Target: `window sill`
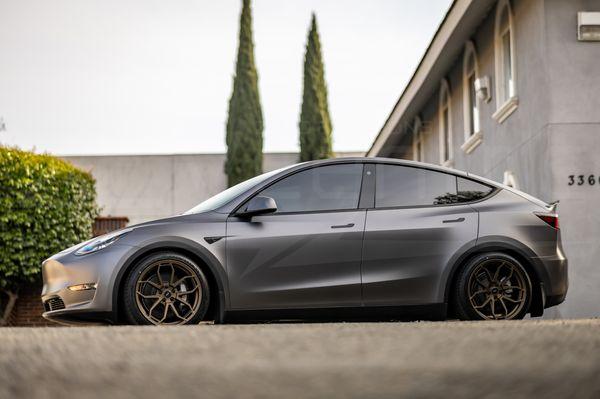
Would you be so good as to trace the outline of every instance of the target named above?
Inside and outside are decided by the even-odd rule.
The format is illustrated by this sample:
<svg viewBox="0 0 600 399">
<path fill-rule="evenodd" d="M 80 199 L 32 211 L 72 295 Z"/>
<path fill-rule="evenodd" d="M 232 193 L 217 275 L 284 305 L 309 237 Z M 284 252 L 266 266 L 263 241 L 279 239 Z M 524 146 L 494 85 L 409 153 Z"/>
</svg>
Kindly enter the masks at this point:
<svg viewBox="0 0 600 399">
<path fill-rule="evenodd" d="M 470 154 L 482 141 L 482 132 L 480 131 L 472 135 L 461 145 L 461 149 L 467 154 Z"/>
<path fill-rule="evenodd" d="M 518 105 L 518 97 L 514 96 L 509 99 L 496 110 L 491 117 L 499 123 L 501 123 L 505 120 L 517 109 Z"/>
</svg>

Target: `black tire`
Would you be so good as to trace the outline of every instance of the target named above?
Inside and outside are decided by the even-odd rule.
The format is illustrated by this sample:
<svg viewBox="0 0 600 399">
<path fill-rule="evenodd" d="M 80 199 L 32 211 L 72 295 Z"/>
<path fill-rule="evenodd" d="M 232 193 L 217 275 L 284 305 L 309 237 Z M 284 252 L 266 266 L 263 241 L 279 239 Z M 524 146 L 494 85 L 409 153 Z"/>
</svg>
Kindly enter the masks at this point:
<svg viewBox="0 0 600 399">
<path fill-rule="evenodd" d="M 521 319 L 528 313 L 532 298 L 532 287 L 531 280 L 526 270 L 520 262 L 512 256 L 498 252 L 477 255 L 469 260 L 460 270 L 454 285 L 453 300 L 455 313 L 462 320 L 511 319 Z"/>
<path fill-rule="evenodd" d="M 129 324 L 143 325 L 160 324 L 178 325 L 189 324 L 198 324 L 206 315 L 209 305 L 210 292 L 208 282 L 200 267 L 192 260 L 180 254 L 173 252 L 161 252 L 149 256 L 143 259 L 135 265 L 127 277 L 123 287 L 122 295 L 123 301 L 123 312 Z M 161 277 L 151 277 L 160 279 L 160 283 L 156 281 L 148 288 L 144 285 L 144 290 L 154 290 L 149 297 L 161 297 L 148 299 L 148 301 L 162 301 L 151 311 L 149 317 L 145 305 L 146 297 L 139 294 L 135 289 L 145 282 L 138 282 L 142 275 L 152 274 L 152 267 L 159 270 L 151 276 L 164 275 L 164 268 L 170 269 L 176 266 L 179 273 L 176 278 L 180 278 L 185 273 L 189 273 L 190 277 L 185 277 L 186 281 L 191 280 L 199 292 L 192 294 L 198 302 L 191 306 L 183 306 L 187 301 L 187 295 L 180 295 L 180 291 L 172 284 L 163 288 L 164 294 L 154 286 L 163 284 Z M 164 310 L 165 314 L 171 313 L 170 317 L 163 322 L 158 322 L 158 317 L 152 317 L 156 312 Z M 175 292 L 166 299 L 166 291 Z M 174 271 L 168 275 L 175 278 L 176 272 Z M 180 317 L 178 313 L 185 313 L 185 317 Z M 186 283 L 184 282 L 177 285 L 184 287 Z M 184 288 L 183 294 L 189 291 Z"/>
</svg>

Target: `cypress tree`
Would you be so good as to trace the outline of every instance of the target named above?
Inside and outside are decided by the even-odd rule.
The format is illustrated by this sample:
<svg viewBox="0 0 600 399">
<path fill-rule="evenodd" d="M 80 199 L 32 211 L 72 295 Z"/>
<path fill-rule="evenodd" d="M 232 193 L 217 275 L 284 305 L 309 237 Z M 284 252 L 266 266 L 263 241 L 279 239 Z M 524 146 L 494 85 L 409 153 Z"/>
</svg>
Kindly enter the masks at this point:
<svg viewBox="0 0 600 399">
<path fill-rule="evenodd" d="M 258 88 L 258 77 L 254 60 L 254 46 L 252 36 L 252 21 L 250 0 L 243 0 L 242 10 L 240 19 L 239 42 L 235 75 L 233 81 L 233 91 L 229 103 L 229 108 L 226 132 L 227 156 L 225 166 L 229 187 L 249 178 L 262 173 L 263 119 Z"/>
<path fill-rule="evenodd" d="M 332 127 L 328 108 L 327 91 L 324 75 L 324 66 L 322 58 L 320 41 L 315 14 L 313 13 L 307 40 L 304 67 L 303 98 L 299 125 L 300 135 L 300 161 L 306 161 L 316 159 L 324 159 L 332 156 Z"/>
</svg>

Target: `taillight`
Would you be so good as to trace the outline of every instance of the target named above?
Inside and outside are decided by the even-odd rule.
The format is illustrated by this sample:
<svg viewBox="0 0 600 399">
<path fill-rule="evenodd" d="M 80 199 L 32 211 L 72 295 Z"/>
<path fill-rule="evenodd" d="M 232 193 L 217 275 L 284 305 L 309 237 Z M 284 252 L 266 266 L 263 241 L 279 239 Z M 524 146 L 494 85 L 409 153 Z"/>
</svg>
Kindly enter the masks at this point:
<svg viewBox="0 0 600 399">
<path fill-rule="evenodd" d="M 536 217 L 537 216 L 546 223 L 555 229 L 559 230 L 559 222 L 558 215 L 554 214 L 549 214 L 535 213 Z"/>
</svg>

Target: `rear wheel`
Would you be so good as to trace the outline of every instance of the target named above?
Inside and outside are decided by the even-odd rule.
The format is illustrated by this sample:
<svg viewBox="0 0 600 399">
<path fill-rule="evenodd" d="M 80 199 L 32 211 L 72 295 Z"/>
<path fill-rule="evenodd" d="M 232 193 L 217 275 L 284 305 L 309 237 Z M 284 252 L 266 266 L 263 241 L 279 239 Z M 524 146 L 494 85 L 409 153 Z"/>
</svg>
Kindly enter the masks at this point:
<svg viewBox="0 0 600 399">
<path fill-rule="evenodd" d="M 456 313 L 462 320 L 475 320 L 522 319 L 528 311 L 531 301 L 531 281 L 524 267 L 514 258 L 504 253 L 490 253 L 476 256 L 469 261 L 460 272 L 455 287 L 454 299 Z"/>
<path fill-rule="evenodd" d="M 207 280 L 202 271 L 192 260 L 176 253 L 166 252 L 152 255 L 144 259 L 136 265 L 126 280 L 123 293 L 124 301 L 124 311 L 130 323 L 137 324 L 172 325 L 195 324 L 202 320 L 208 310 L 209 296 L 209 288 Z"/>
</svg>

